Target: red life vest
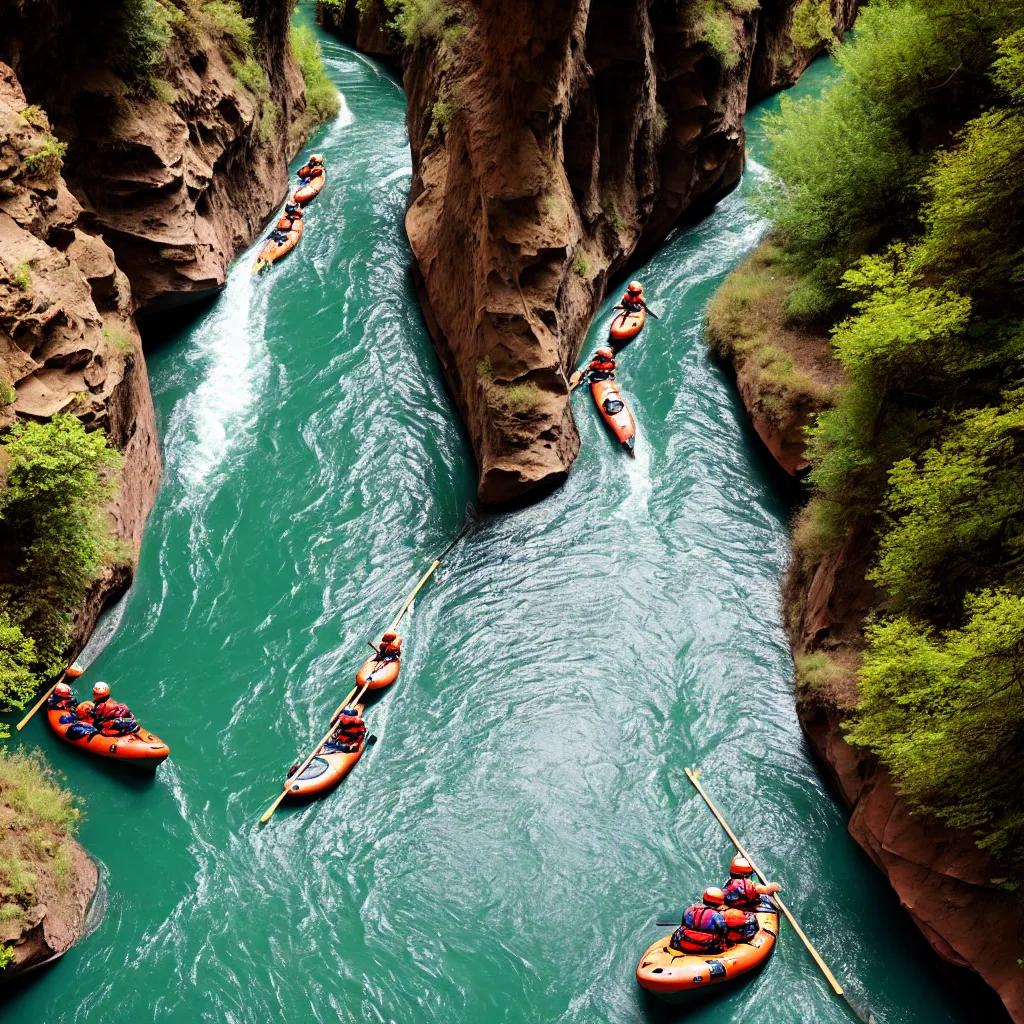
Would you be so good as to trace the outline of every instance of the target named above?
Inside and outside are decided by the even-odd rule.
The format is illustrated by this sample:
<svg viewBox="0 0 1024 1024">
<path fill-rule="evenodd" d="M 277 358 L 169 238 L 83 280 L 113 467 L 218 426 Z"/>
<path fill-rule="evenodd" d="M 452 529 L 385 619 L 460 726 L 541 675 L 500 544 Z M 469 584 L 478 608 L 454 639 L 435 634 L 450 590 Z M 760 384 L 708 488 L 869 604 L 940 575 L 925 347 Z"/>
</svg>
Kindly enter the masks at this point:
<svg viewBox="0 0 1024 1024">
<path fill-rule="evenodd" d="M 756 909 L 760 904 L 761 897 L 756 885 L 751 878 L 747 877 L 731 878 L 723 888 L 723 892 L 727 906 L 747 910 Z"/>
<path fill-rule="evenodd" d="M 98 724 L 104 721 L 112 720 L 118 718 L 132 717 L 131 713 L 126 705 L 112 701 L 108 699 L 96 704 L 92 717 L 94 721 Z"/>
<path fill-rule="evenodd" d="M 589 370 L 604 373 L 610 373 L 614 372 L 616 365 L 614 361 L 600 358 L 595 358 L 590 365 Z"/>
<path fill-rule="evenodd" d="M 366 734 L 366 726 L 361 717 L 344 715 L 341 720 L 334 742 L 344 745 L 357 746 L 361 744 Z"/>
<path fill-rule="evenodd" d="M 725 947 L 726 927 L 724 919 L 720 912 L 701 903 L 688 908 L 684 913 L 682 923 L 671 936 L 670 945 L 679 951 L 693 953 L 713 953 L 722 951 Z"/>
<path fill-rule="evenodd" d="M 380 658 L 384 660 L 394 660 L 400 658 L 401 648 L 392 643 L 382 643 L 378 653 Z"/>
</svg>

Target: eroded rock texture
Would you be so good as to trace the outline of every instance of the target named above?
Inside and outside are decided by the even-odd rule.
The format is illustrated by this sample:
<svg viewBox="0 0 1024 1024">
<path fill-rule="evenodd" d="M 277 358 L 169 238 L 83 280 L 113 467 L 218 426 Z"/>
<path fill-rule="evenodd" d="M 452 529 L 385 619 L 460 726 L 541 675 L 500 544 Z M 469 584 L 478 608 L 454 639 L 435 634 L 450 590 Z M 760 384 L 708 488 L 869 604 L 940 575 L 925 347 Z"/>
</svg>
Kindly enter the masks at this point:
<svg viewBox="0 0 1024 1024">
<path fill-rule="evenodd" d="M 789 1 L 779 0 L 770 39 L 759 36 L 759 13 L 717 6 L 720 46 L 712 48 L 705 18 L 694 4 L 635 0 L 565 0 L 561 2 L 476 0 L 447 6 L 439 22 L 425 25 L 403 57 L 414 174 L 406 223 L 423 311 L 479 460 L 481 501 L 500 503 L 536 496 L 563 482 L 580 445 L 570 410 L 566 377 L 576 362 L 586 329 L 614 274 L 653 248 L 683 217 L 695 217 L 735 187 L 743 170 L 743 115 L 754 65 L 763 90 L 789 80 L 806 64 L 809 52 L 782 46 Z M 329 18 L 349 41 L 376 40 L 387 17 L 382 8 L 370 11 L 366 25 L 349 7 Z M 836 0 L 836 22 L 844 29 L 853 17 L 852 3 Z"/>
<path fill-rule="evenodd" d="M 290 8 L 288 0 L 252 0 L 246 12 L 255 16 L 267 85 L 260 85 L 258 72 L 244 86 L 236 72 L 243 58 L 231 36 L 196 5 L 182 1 L 170 43 L 152 74 L 159 80 L 155 91 L 128 85 L 99 44 L 85 38 L 92 12 L 85 0 L 37 0 L 30 5 L 0 0 L 0 58 L 13 67 L 30 102 L 46 110 L 56 137 L 68 144 L 64 178 L 84 212 L 84 224 L 103 235 L 130 281 L 137 310 L 148 313 L 206 295 L 222 286 L 230 260 L 253 239 L 285 195 L 288 162 L 303 142 L 304 85 L 287 45 Z"/>
</svg>

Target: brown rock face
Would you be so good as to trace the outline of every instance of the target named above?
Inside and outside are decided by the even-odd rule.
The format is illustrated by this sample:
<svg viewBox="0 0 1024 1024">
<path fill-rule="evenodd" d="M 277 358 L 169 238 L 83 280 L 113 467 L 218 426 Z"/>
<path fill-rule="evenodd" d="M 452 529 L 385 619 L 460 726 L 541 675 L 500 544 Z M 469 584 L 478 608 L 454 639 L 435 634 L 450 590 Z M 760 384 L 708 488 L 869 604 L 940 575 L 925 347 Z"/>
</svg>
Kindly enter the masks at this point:
<svg viewBox="0 0 1024 1024">
<path fill-rule="evenodd" d="M 104 240 L 84 228 L 83 209 L 70 193 L 55 162 L 40 161 L 50 138 L 46 115 L 29 107 L 11 68 L 0 63 L 0 240 L 0 371 L 15 400 L 0 407 L 0 422 L 11 423 L 16 415 L 43 420 L 59 412 L 72 413 L 90 427 L 102 427 L 125 456 L 120 491 L 112 509 L 116 534 L 138 552 L 146 517 L 155 498 L 160 476 L 160 460 L 154 413 L 139 334 L 133 318 L 131 286 Z M 107 588 L 98 587 L 97 615 Z"/>
<path fill-rule="evenodd" d="M 191 21 L 175 33 L 156 70 L 160 80 L 159 97 L 132 89 L 109 67 L 109 55 L 79 41 L 92 14 L 87 4 L 41 0 L 30 5 L 0 0 L 0 58 L 13 66 L 30 101 L 46 109 L 56 136 L 69 145 L 65 162 L 67 184 L 85 212 L 84 222 L 104 237 L 130 280 L 136 308 L 148 313 L 195 299 L 223 286 L 228 263 L 257 234 L 287 191 L 287 163 L 304 140 L 295 130 L 305 106 L 303 79 L 286 45 L 290 5 L 284 0 L 252 2 L 268 71 L 269 93 L 243 86 L 235 72 L 241 57 L 229 36 L 198 9 L 183 5 Z"/>
<path fill-rule="evenodd" d="M 447 6 L 434 24 L 425 24 L 403 57 L 414 174 L 406 222 L 424 314 L 450 386 L 470 432 L 480 469 L 479 499 L 501 504 L 541 495 L 564 480 L 580 446 L 569 404 L 566 375 L 575 365 L 586 330 L 614 274 L 658 244 L 679 220 L 705 211 L 738 183 L 743 167 L 743 117 L 759 37 L 757 13 L 720 8 L 717 25 L 725 33 L 727 54 L 712 48 L 707 25 L 694 4 L 574 0 L 554 5 L 533 0 L 511 5 L 491 0 Z M 343 36 L 359 45 L 364 27 L 348 9 L 339 23 Z M 774 67 L 782 58 L 780 46 L 764 44 L 759 62 Z M 376 31 L 388 19 L 380 5 L 369 13 Z M 758 72 L 764 81 L 785 80 L 775 70 Z"/>
</svg>

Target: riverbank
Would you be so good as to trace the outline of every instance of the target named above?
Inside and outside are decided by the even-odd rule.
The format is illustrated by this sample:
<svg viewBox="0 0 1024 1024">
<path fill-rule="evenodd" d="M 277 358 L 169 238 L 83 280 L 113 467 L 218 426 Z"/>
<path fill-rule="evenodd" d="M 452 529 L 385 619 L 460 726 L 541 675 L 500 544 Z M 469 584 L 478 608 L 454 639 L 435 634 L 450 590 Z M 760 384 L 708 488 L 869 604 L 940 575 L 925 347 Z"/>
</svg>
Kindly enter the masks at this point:
<svg viewBox="0 0 1024 1024">
<path fill-rule="evenodd" d="M 797 709 L 802 727 L 833 788 L 850 812 L 848 830 L 889 882 L 905 910 L 938 955 L 953 965 L 973 970 L 998 993 L 1014 1022 L 1024 1020 L 1024 985 L 1017 957 L 1024 910 L 1012 894 L 995 882 L 1005 871 L 976 845 L 972 836 L 912 811 L 875 755 L 846 741 L 845 735 L 861 699 L 857 679 L 862 664 L 865 620 L 879 600 L 866 575 L 876 555 L 874 529 L 867 519 L 854 524 L 836 548 L 822 547 L 806 506 L 793 520 L 793 551 L 783 590 L 784 617 L 795 663 Z M 832 406 L 846 373 L 834 356 L 826 323 L 802 324 L 785 311 L 799 282 L 782 268 L 774 242 L 769 240 L 727 277 L 707 307 L 708 346 L 732 369 L 743 405 L 765 448 L 765 456 L 773 459 L 788 473 L 798 475 L 808 469 L 806 429 L 820 412 Z"/>
<path fill-rule="evenodd" d="M 89 907 L 100 881 L 95 863 L 74 839 L 80 819 L 79 802 L 60 784 L 39 753 L 29 755 L 0 751 L 0 966 L 0 985 L 8 985 L 41 964 L 63 955 L 82 935 Z"/>
</svg>

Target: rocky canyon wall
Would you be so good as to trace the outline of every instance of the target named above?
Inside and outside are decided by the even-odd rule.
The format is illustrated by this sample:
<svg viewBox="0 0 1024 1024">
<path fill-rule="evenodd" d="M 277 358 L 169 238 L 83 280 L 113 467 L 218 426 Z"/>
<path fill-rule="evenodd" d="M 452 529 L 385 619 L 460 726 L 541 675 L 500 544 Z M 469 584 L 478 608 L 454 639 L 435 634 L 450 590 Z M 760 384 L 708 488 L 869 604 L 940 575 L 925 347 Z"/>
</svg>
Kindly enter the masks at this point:
<svg viewBox="0 0 1024 1024">
<path fill-rule="evenodd" d="M 615 275 L 656 246 L 681 219 L 697 217 L 737 185 L 744 166 L 743 116 L 749 99 L 793 80 L 824 42 L 801 49 L 788 34 L 797 0 L 776 0 L 761 11 L 746 2 L 701 4 L 663 0 L 575 0 L 555 5 L 528 0 L 512 5 L 491 0 L 433 5 L 431 17 L 400 21 L 404 42 L 382 27 L 391 17 L 382 5 L 333 2 L 321 5 L 322 18 L 348 41 L 379 54 L 383 38 L 402 55 L 414 173 L 406 221 L 423 312 L 477 454 L 480 500 L 497 504 L 539 496 L 564 481 L 580 444 L 570 410 L 567 381 L 593 315 Z M 849 28 L 857 5 L 850 0 L 832 0 L 836 32 Z"/>
</svg>

